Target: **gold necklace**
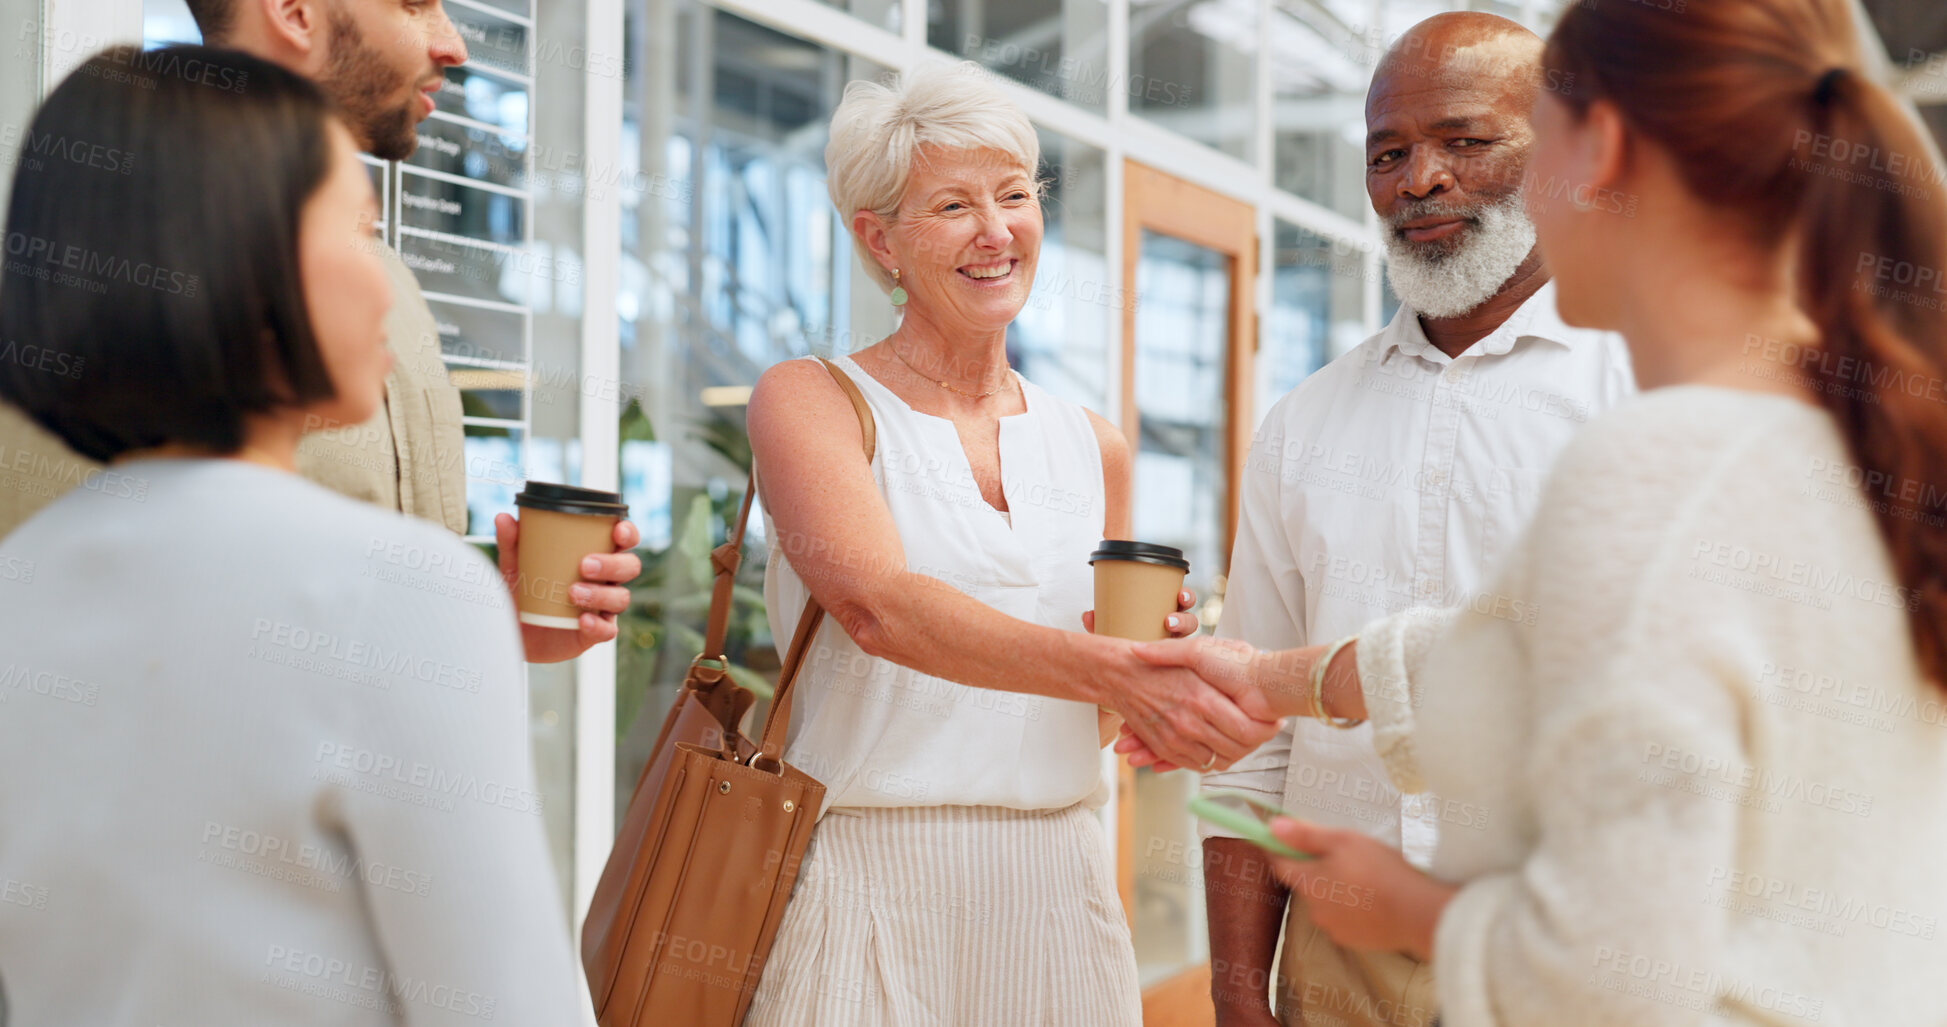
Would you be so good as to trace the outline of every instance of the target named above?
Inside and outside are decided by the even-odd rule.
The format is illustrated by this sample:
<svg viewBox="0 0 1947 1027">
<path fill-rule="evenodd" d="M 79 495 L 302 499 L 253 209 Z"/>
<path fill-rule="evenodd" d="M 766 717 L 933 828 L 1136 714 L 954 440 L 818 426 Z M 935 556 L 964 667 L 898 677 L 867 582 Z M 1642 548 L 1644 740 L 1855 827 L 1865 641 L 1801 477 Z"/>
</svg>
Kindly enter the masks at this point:
<svg viewBox="0 0 1947 1027">
<path fill-rule="evenodd" d="M 932 378 L 921 372 L 904 357 L 896 348 L 888 344 L 888 348 L 892 351 L 897 359 L 920 377 L 940 387 L 969 398 L 982 399 L 996 395 L 1006 388 L 1006 383 L 986 392 L 978 393 L 968 392 L 942 380 Z"/>
</svg>

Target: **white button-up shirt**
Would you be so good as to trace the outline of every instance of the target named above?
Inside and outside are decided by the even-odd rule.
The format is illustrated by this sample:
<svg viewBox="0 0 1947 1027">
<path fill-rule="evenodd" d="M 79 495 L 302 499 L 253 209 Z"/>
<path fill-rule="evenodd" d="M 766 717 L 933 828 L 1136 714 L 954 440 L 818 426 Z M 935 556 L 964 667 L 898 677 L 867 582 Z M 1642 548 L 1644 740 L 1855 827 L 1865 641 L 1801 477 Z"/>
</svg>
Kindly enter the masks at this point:
<svg viewBox="0 0 1947 1027">
<path fill-rule="evenodd" d="M 1327 643 L 1407 607 L 1473 603 L 1515 618 L 1534 615 L 1482 591 L 1532 515 L 1547 471 L 1576 429 L 1635 390 L 1629 355 L 1620 336 L 1571 328 L 1559 319 L 1551 282 L 1459 357 L 1450 358 L 1427 340 L 1416 312 L 1404 306 L 1382 332 L 1320 370 L 1277 403 L 1261 423 L 1244 474 L 1241 514 L 1218 633 L 1268 650 Z M 1294 716 L 1271 742 L 1227 771 L 1205 776 L 1206 786 L 1246 790 L 1280 802 L 1294 817 L 1354 829 L 1399 847 L 1420 868 L 1429 864 L 1445 807 L 1436 796 L 1399 794 L 1374 750 L 1369 725 L 1344 731 Z M 1229 836 L 1206 824 L 1204 836 Z"/>
</svg>

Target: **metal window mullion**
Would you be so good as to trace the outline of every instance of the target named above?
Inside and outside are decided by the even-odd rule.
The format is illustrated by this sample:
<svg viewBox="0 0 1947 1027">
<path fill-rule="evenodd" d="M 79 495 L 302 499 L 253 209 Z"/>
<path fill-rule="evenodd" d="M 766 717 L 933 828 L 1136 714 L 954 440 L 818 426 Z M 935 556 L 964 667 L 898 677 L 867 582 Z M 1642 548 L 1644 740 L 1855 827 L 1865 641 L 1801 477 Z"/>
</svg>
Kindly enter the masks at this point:
<svg viewBox="0 0 1947 1027">
<path fill-rule="evenodd" d="M 856 54 L 898 71 L 910 66 L 918 54 L 909 45 L 910 31 L 897 35 L 836 8 L 813 0 L 708 0 L 708 5 L 833 50 Z"/>
<path fill-rule="evenodd" d="M 1259 38 L 1262 42 L 1257 51 L 1256 96 L 1257 155 L 1263 192 L 1262 198 L 1255 198 L 1258 254 L 1257 273 L 1252 292 L 1256 309 L 1253 324 L 1256 337 L 1252 342 L 1250 386 L 1237 401 L 1252 403 L 1249 419 L 1254 434 L 1258 420 L 1269 406 L 1257 403 L 1260 380 L 1268 373 L 1265 362 L 1257 359 L 1274 310 L 1274 290 L 1276 266 L 1275 226 L 1269 198 L 1275 194 L 1276 172 L 1276 117 L 1272 51 L 1269 41 L 1273 38 L 1272 23 L 1275 14 L 1273 0 L 1259 0 Z"/>
<path fill-rule="evenodd" d="M 525 63 L 532 77 L 529 81 L 521 160 L 521 181 L 530 185 L 522 201 L 522 250 L 531 257 L 534 251 L 537 218 L 532 187 L 535 146 L 536 88 L 540 70 L 536 61 L 537 33 L 535 16 L 524 20 Z M 525 471 L 532 463 L 532 408 L 534 377 L 531 372 L 526 378 L 521 389 L 521 434 L 519 446 L 519 466 Z M 533 282 L 530 278 L 523 305 L 525 309 L 522 315 L 522 360 L 530 368 L 534 367 L 534 319 Z M 558 257 L 549 262 L 550 269 L 559 269 Z M 538 9 L 530 4 L 529 15 L 538 15 Z M 563 460 L 565 465 L 566 455 L 564 446 Z"/>
<path fill-rule="evenodd" d="M 1123 286 L 1123 247 L 1131 243 L 1123 238 L 1125 191 L 1124 175 L 1125 145 L 1121 128 L 1128 122 L 1129 24 L 1129 0 L 1108 0 L 1106 31 L 1107 96 L 1102 121 L 1105 129 L 1100 143 L 1105 159 L 1104 194 L 1104 286 L 1120 291 Z M 1122 294 L 1120 303 L 1102 304 L 1107 332 L 1105 350 L 1104 415 L 1112 425 L 1122 425 L 1123 334 L 1125 317 L 1132 316 L 1135 296 Z M 1119 815 L 1121 783 L 1120 761 L 1110 749 L 1101 754 L 1110 793 L 1099 814 L 1111 854 L 1111 871 L 1119 877 Z"/>
<path fill-rule="evenodd" d="M 901 28 L 908 52 L 908 60 L 918 60 L 924 53 L 926 46 L 928 23 L 928 0 L 898 0 L 901 6 Z"/>
<path fill-rule="evenodd" d="M 572 830 L 574 916 L 576 943 L 596 884 L 615 837 L 616 646 L 604 644 L 575 659 L 574 823 Z M 616 303 L 621 252 L 621 188 L 582 189 L 581 380 L 620 381 L 620 329 Z M 584 32 L 591 54 L 583 69 L 583 143 L 589 174 L 620 169 L 625 83 L 622 76 L 597 75 L 596 68 L 624 68 L 624 54 L 614 53 L 614 61 L 595 60 L 592 50 L 625 47 L 625 0 L 585 0 Z M 615 389 L 580 389 L 581 483 L 587 487 L 619 491 L 619 398 Z M 594 1027 L 592 1007 L 584 1001 L 581 1014 L 585 1027 Z"/>
<path fill-rule="evenodd" d="M 530 41 L 534 22 L 532 18 L 514 13 L 476 0 L 445 0 L 445 2 L 454 6 L 480 12 L 499 19 L 517 24 L 529 30 Z"/>
</svg>

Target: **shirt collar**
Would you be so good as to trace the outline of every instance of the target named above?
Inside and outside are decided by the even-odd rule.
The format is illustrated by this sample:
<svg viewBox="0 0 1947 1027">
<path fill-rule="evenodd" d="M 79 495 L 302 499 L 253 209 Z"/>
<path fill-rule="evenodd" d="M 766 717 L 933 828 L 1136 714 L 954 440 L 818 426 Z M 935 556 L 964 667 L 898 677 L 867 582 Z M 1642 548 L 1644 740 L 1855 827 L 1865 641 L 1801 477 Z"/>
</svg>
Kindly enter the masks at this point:
<svg viewBox="0 0 1947 1027">
<path fill-rule="evenodd" d="M 1565 324 L 1557 313 L 1555 283 L 1551 280 L 1543 285 L 1492 332 L 1466 351 L 1466 355 L 1500 355 L 1508 353 L 1521 341 L 1535 339 L 1567 348 L 1584 333 Z M 1380 335 L 1380 356 L 1382 360 L 1394 349 L 1407 356 L 1421 357 L 1438 362 L 1446 362 L 1449 358 L 1426 338 L 1418 313 L 1403 302 Z"/>
</svg>

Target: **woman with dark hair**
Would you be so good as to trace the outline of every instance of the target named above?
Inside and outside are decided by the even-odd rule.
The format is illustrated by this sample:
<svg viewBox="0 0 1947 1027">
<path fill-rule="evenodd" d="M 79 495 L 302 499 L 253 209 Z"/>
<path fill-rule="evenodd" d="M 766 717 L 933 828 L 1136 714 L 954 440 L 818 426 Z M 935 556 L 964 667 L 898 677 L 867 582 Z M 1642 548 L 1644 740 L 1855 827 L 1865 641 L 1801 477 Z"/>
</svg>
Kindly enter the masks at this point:
<svg viewBox="0 0 1947 1027">
<path fill-rule="evenodd" d="M 578 1015 L 575 982 L 529 757 L 518 633 L 497 575 L 481 556 L 435 527 L 335 495 L 294 473 L 296 445 L 307 425 L 363 422 L 379 404 L 390 360 L 381 323 L 392 299 L 372 231 L 377 205 L 351 136 L 314 85 L 263 60 L 198 46 L 143 53 L 119 49 L 89 60 L 49 96 L 29 132 L 98 161 L 22 160 L 13 186 L 0 291 L 0 395 L 85 456 L 110 463 L 0 543 L 0 879 L 0 957 L 21 1024 L 566 1024 Z"/>
<path fill-rule="evenodd" d="M 1281 820 L 1273 830 L 1317 860 L 1281 868 L 1340 944 L 1432 956 L 1445 1027 L 1765 1023 L 1947 1024 L 1941 918 L 1947 915 L 1947 735 L 1947 284 L 1947 178 L 1915 120 L 1864 71 L 1846 0 L 1703 0 L 1683 5 L 1608 2 L 1571 5 L 1549 44 L 1536 124 L 1529 188 L 1570 202 L 1529 203 L 1566 322 L 1624 334 L 1646 396 L 1588 426 L 1558 462 L 1533 525 L 1487 600 L 1455 612 L 1411 611 L 1362 630 L 1351 657 L 1338 646 L 1258 655 L 1250 668 L 1277 705 L 1343 725 L 1369 716 L 1395 784 L 1475 814 L 1445 821 L 1431 877 L 1364 835 Z M 1151 657 L 1201 667 L 1225 654 L 1206 644 L 1156 643 Z"/>
</svg>

